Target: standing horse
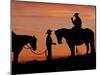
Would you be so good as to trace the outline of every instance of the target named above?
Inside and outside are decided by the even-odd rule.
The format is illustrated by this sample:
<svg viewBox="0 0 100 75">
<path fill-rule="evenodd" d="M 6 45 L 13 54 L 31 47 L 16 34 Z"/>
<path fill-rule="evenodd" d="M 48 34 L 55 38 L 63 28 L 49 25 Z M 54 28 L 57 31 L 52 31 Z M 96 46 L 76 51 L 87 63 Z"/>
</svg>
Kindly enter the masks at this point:
<svg viewBox="0 0 100 75">
<path fill-rule="evenodd" d="M 75 54 L 75 45 L 80 45 L 84 43 L 85 43 L 87 49 L 87 53 L 88 55 L 89 47 L 89 43 L 91 48 L 91 53 L 94 53 L 94 34 L 92 30 L 91 32 L 91 30 L 87 28 L 85 29 L 81 29 L 81 28 L 77 30 L 69 29 L 61 28 L 63 29 L 59 29 L 55 31 L 55 34 L 57 38 L 58 43 L 61 44 L 62 42 L 62 38 L 64 37 L 66 41 L 66 42 L 68 45 L 71 51 L 71 55 L 74 56 Z"/>
<path fill-rule="evenodd" d="M 12 50 L 14 53 L 14 62 L 17 62 L 18 60 L 18 58 L 19 54 L 24 46 L 25 45 L 29 43 L 30 43 L 30 44 L 32 48 L 32 50 L 36 50 L 36 44 L 37 40 L 35 36 L 21 35 L 16 35 L 16 34 L 12 32 Z"/>
</svg>

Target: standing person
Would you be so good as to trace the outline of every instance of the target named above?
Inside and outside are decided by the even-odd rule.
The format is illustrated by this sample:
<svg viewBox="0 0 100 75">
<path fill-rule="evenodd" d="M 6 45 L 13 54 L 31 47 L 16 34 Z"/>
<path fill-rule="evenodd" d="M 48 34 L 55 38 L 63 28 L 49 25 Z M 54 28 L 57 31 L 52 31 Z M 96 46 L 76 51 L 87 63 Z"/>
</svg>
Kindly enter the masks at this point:
<svg viewBox="0 0 100 75">
<path fill-rule="evenodd" d="M 82 22 L 80 16 L 79 18 L 79 13 L 75 13 L 71 19 L 71 20 L 74 25 L 75 26 L 71 29 L 80 29 L 82 26 Z M 75 17 L 75 19 L 72 18 Z"/>
<path fill-rule="evenodd" d="M 52 53 L 52 44 L 56 45 L 57 44 L 52 42 L 51 33 L 52 31 L 51 30 L 47 30 L 47 34 L 46 41 L 46 45 L 48 52 L 47 60 L 50 61 L 51 61 Z"/>
</svg>

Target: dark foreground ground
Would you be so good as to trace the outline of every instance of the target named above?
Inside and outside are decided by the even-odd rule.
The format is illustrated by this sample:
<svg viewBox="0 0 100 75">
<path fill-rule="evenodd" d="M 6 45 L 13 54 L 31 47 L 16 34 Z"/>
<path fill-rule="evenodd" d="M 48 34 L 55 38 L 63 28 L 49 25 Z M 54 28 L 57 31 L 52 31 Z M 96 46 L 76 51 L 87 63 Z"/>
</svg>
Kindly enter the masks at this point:
<svg viewBox="0 0 100 75">
<path fill-rule="evenodd" d="M 12 63 L 12 73 L 13 75 L 17 74 L 21 74 L 34 73 L 39 73 L 48 72 L 52 72 L 67 71 L 82 70 L 96 69 L 96 56 L 94 53 L 93 55 L 81 56 L 72 57 L 66 58 L 61 58 L 54 60 L 50 61 L 52 62 L 44 61 L 34 61 L 28 62 L 23 64 L 19 63 L 16 64 Z"/>
</svg>

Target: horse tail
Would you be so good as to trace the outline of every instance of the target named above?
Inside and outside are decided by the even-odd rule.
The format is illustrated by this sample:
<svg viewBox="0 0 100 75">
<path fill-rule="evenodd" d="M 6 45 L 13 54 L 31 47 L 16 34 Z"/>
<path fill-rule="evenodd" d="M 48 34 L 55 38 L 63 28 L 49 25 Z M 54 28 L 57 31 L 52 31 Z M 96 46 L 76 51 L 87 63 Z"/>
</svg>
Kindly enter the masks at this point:
<svg viewBox="0 0 100 75">
<path fill-rule="evenodd" d="M 94 33 L 92 31 L 92 35 L 90 41 L 91 53 L 92 55 L 95 51 L 94 44 Z"/>
</svg>

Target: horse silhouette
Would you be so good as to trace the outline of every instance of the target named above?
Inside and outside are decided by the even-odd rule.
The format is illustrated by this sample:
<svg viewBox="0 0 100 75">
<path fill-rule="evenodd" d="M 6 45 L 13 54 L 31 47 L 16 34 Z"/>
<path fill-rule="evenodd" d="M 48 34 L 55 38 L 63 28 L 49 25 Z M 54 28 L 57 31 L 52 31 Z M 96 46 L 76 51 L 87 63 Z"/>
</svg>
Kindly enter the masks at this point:
<svg viewBox="0 0 100 75">
<path fill-rule="evenodd" d="M 36 51 L 34 50 L 36 50 L 36 46 L 37 40 L 35 36 L 33 35 L 34 36 L 24 35 L 16 35 L 13 31 L 12 34 L 12 50 L 14 53 L 14 62 L 16 63 L 18 61 L 18 57 L 24 45 L 28 44 L 29 42 L 32 48 L 32 50 Z"/>
<path fill-rule="evenodd" d="M 68 45 L 71 51 L 71 55 L 74 56 L 75 56 L 75 47 L 76 45 L 80 45 L 84 43 L 85 43 L 87 49 L 87 53 L 88 55 L 89 47 L 89 43 L 91 48 L 91 53 L 94 53 L 94 32 L 91 30 L 87 28 L 85 29 L 80 28 L 76 30 L 74 29 L 75 30 L 71 29 L 67 29 L 63 28 L 61 29 L 59 29 L 55 31 L 55 34 L 57 38 L 58 43 L 61 44 L 62 42 L 62 38 L 65 38 L 66 42 Z"/>
</svg>

